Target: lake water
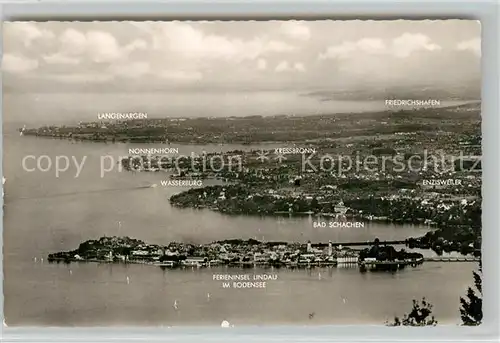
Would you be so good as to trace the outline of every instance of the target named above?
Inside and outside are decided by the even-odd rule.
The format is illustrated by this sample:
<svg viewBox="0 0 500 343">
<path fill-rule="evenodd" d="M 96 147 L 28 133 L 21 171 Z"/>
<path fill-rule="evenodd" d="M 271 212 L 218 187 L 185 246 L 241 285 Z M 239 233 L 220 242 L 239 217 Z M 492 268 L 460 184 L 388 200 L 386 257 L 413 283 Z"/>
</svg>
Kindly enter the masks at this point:
<svg viewBox="0 0 500 343">
<path fill-rule="evenodd" d="M 50 253 L 75 248 L 83 241 L 107 235 L 128 235 L 151 243 L 166 244 L 172 241 L 202 243 L 231 238 L 250 238 L 295 241 L 336 241 L 401 239 L 424 234 L 429 228 L 417 226 L 402 226 L 374 223 L 361 228 L 312 228 L 312 218 L 261 218 L 242 216 L 226 216 L 206 210 L 176 209 L 169 206 L 168 197 L 185 188 L 139 188 L 167 178 L 160 173 L 134 173 L 114 171 L 100 177 L 101 155 L 123 156 L 128 154 L 127 144 L 73 143 L 68 141 L 22 137 L 8 131 L 4 135 L 4 175 L 7 179 L 5 186 L 4 229 L 4 271 L 5 317 L 8 325 L 92 326 L 123 325 L 219 325 L 225 319 L 235 325 L 256 324 L 379 324 L 410 311 L 412 300 L 426 297 L 434 306 L 434 314 L 440 323 L 459 323 L 459 299 L 471 283 L 475 263 L 427 263 L 395 273 L 361 273 L 355 268 L 344 268 L 305 270 L 244 270 L 250 273 L 270 273 L 279 275 L 277 280 L 269 281 L 265 289 L 223 289 L 220 281 L 212 281 L 212 274 L 240 272 L 234 269 L 164 270 L 158 267 L 140 265 L 50 264 L 40 261 Z M 56 156 L 74 156 L 78 161 L 87 156 L 79 178 L 75 178 L 76 168 L 72 167 L 57 177 L 54 170 L 43 172 L 26 172 L 22 166 L 22 158 L 27 155 L 48 155 L 54 162 Z M 180 147 L 180 153 L 188 153 L 195 149 L 207 151 L 257 147 L 233 146 Z M 28 167 L 35 166 L 32 160 Z"/>
</svg>

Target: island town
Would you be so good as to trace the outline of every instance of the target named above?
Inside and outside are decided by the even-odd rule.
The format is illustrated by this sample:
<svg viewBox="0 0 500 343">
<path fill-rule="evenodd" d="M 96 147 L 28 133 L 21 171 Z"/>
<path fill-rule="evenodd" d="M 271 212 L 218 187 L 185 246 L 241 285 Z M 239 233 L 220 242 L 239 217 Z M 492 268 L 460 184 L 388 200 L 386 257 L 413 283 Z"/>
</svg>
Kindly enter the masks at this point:
<svg viewBox="0 0 500 343">
<path fill-rule="evenodd" d="M 337 243 L 313 243 L 309 241 L 305 243 L 269 242 L 262 242 L 254 239 L 244 240 L 238 239 L 219 241 L 201 245 L 173 242 L 167 245 L 149 244 L 133 238 L 112 236 L 82 242 L 76 250 L 49 254 L 48 261 L 52 263 L 90 262 L 105 263 L 128 263 L 143 264 L 168 268 L 197 268 L 223 266 L 245 268 L 265 267 L 282 268 L 308 268 L 347 265 L 359 266 L 362 271 L 366 271 L 368 266 L 372 270 L 393 271 L 408 266 L 415 267 L 425 261 L 424 256 L 420 253 L 407 251 L 403 248 L 396 250 L 393 245 L 398 244 L 408 246 L 418 244 L 419 240 L 382 242 L 377 238 L 372 242 L 343 243 L 359 247 L 354 248 Z M 478 261 L 477 257 L 454 258 L 455 262 Z M 439 259 L 434 258 L 428 260 L 435 261 Z M 360 246 L 367 246 L 361 250 Z"/>
</svg>

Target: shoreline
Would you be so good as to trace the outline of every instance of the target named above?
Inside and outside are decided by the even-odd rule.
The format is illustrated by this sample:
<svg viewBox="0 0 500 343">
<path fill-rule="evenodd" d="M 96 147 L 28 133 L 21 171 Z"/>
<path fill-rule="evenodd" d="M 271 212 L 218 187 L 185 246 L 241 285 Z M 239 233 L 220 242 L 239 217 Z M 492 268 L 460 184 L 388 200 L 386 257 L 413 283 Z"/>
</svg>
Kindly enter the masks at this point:
<svg viewBox="0 0 500 343">
<path fill-rule="evenodd" d="M 236 144 L 249 145 L 261 142 L 300 142 L 317 141 L 318 139 L 345 138 L 351 137 L 358 129 L 352 122 L 351 115 L 358 114 L 357 119 L 382 119 L 394 113 L 416 116 L 420 114 L 437 113 L 450 117 L 448 112 L 459 111 L 466 111 L 471 108 L 475 111 L 480 112 L 481 99 L 474 101 L 465 101 L 459 104 L 451 104 L 447 106 L 411 108 L 387 108 L 383 110 L 370 110 L 358 113 L 352 112 L 292 116 L 288 115 L 282 116 L 249 116 L 232 118 L 230 122 L 238 127 L 234 131 L 225 135 L 220 135 L 220 129 L 227 128 L 227 119 L 223 117 L 187 118 L 181 118 L 173 124 L 171 118 L 160 118 L 140 119 L 125 121 L 92 121 L 69 126 L 46 125 L 37 128 L 17 129 L 22 135 L 64 139 L 77 139 L 82 141 L 105 142 L 167 143 L 204 144 Z M 365 132 L 374 135 L 401 132 L 435 132 L 433 126 L 416 123 L 414 127 L 409 127 L 405 124 L 388 128 L 382 125 L 369 126 Z M 206 131 L 199 137 L 193 139 L 192 135 L 188 135 L 181 129 L 193 126 L 197 128 L 206 123 L 214 124 L 215 129 Z M 326 120 L 328 124 L 324 126 L 320 131 L 314 123 L 319 120 Z M 280 132 L 268 131 L 275 123 L 281 126 Z M 344 130 L 338 131 L 338 121 L 348 123 Z M 302 127 L 301 132 L 293 130 L 298 119 L 301 123 Z M 249 128 L 254 126 L 258 128 L 257 132 Z M 471 118 L 481 119 L 472 114 Z M 174 127 L 173 131 L 166 129 Z M 450 125 L 450 130 L 455 129 Z M 246 135 L 239 134 L 240 131 Z"/>
</svg>

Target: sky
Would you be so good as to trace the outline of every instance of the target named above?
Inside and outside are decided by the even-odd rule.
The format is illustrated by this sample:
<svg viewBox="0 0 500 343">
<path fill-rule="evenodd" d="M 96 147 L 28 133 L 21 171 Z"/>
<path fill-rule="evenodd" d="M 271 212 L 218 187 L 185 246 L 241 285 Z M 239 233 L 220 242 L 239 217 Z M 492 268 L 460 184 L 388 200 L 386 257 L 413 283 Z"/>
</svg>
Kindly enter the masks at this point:
<svg viewBox="0 0 500 343">
<path fill-rule="evenodd" d="M 42 107 L 57 95 L 65 98 L 64 102 L 73 103 L 82 97 L 98 106 L 106 94 L 113 97 L 117 95 L 140 107 L 140 94 L 180 92 L 184 94 L 212 93 L 215 102 L 235 92 L 254 94 L 261 92 L 355 92 L 385 88 L 408 89 L 427 86 L 444 89 L 465 85 L 479 90 L 480 84 L 481 30 L 479 22 L 471 20 L 381 21 L 340 21 L 323 20 L 319 21 L 224 21 L 196 22 L 192 21 L 146 22 L 3 22 L 3 56 L 2 63 L 4 93 L 20 104 L 9 104 L 10 98 L 4 97 L 6 105 L 15 108 L 26 102 L 34 102 L 27 107 Z M 89 94 L 95 94 L 94 102 Z"/>
</svg>

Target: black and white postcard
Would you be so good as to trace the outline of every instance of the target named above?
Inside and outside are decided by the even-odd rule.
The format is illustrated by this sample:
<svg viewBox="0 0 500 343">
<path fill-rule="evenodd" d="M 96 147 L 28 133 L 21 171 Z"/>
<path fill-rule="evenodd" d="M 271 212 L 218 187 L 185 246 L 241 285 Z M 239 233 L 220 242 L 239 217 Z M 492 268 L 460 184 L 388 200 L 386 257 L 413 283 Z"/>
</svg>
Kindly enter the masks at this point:
<svg viewBox="0 0 500 343">
<path fill-rule="evenodd" d="M 284 21 L 5 22 L 3 26 L 3 123 L 4 271 L 5 323 L 9 326 L 208 326 L 237 327 L 252 325 L 378 325 L 399 326 L 478 325 L 482 322 L 481 221 L 481 25 L 475 20 L 350 20 Z"/>
</svg>

